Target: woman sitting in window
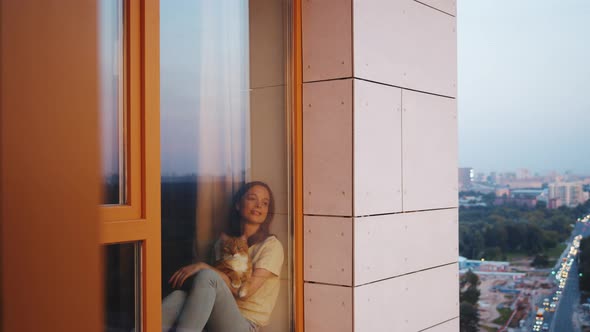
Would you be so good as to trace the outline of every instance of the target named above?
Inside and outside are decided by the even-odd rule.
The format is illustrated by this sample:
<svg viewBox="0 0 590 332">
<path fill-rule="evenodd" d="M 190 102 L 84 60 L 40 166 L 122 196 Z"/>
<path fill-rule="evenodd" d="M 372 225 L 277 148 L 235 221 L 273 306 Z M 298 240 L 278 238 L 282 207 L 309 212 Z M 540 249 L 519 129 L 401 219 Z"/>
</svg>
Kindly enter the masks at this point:
<svg viewBox="0 0 590 332">
<path fill-rule="evenodd" d="M 283 247 L 277 238 L 269 233 L 270 224 L 274 213 L 274 201 L 272 192 L 267 184 L 256 181 L 245 184 L 234 196 L 229 227 L 216 243 L 214 250 L 216 260 L 220 259 L 220 241 L 230 236 L 246 238 L 249 246 L 248 251 L 252 264 L 252 274 L 249 280 L 249 288 L 246 296 L 242 297 L 238 296 L 239 288 L 233 287 L 229 278 L 226 274 L 203 262 L 188 265 L 175 272 L 169 280 L 173 287 L 179 288 L 192 276 L 191 291 L 175 290 L 163 300 L 163 330 L 167 331 L 176 323 L 177 332 L 202 331 L 206 325 L 209 332 L 227 332 L 256 331 L 261 327 L 267 325 L 278 295 L 280 286 L 279 277 L 284 257 Z"/>
</svg>

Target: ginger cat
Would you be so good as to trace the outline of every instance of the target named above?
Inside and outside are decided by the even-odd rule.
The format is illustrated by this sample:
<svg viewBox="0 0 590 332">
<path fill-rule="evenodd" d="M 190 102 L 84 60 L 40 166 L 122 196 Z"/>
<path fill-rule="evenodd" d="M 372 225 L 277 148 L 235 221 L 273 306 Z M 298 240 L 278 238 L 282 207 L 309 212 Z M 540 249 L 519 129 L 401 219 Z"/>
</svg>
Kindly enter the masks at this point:
<svg viewBox="0 0 590 332">
<path fill-rule="evenodd" d="M 246 239 L 239 237 L 227 237 L 222 241 L 221 252 L 221 259 L 216 264 L 216 268 L 227 275 L 231 282 L 231 287 L 239 289 L 238 292 L 238 297 L 241 298 L 247 296 L 249 288 L 249 283 L 248 281 L 252 273 L 252 265 L 248 250 L 248 245 Z"/>
</svg>

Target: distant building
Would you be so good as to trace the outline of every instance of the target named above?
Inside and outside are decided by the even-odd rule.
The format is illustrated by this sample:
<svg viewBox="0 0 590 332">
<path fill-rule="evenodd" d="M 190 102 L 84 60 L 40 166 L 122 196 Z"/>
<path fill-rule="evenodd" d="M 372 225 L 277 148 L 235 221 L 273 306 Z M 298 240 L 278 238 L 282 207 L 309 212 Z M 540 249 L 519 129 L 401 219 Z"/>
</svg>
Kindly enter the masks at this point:
<svg viewBox="0 0 590 332">
<path fill-rule="evenodd" d="M 510 186 L 511 189 L 516 189 L 537 188 L 542 188 L 543 184 L 543 181 L 535 179 L 536 178 L 528 178 L 530 179 L 514 180 L 506 180 L 502 182 L 502 184 Z"/>
<path fill-rule="evenodd" d="M 474 178 L 472 178 L 472 181 L 479 182 L 486 182 L 486 177 L 485 173 L 479 172 L 477 174 L 476 172 Z"/>
<path fill-rule="evenodd" d="M 535 198 L 537 197 L 516 197 L 512 198 L 512 200 L 513 203 L 519 206 L 525 206 L 529 208 L 532 208 L 536 207 L 538 200 Z"/>
<path fill-rule="evenodd" d="M 495 196 L 500 198 L 503 197 L 510 197 L 510 188 L 497 188 L 495 192 Z"/>
<path fill-rule="evenodd" d="M 502 189 L 496 191 L 496 195 L 497 197 L 494 202 L 494 205 L 514 204 L 520 206 L 525 206 L 531 208 L 535 207 L 539 201 L 546 201 L 546 193 L 544 189 L 519 189 L 509 190 L 507 195 L 501 191 Z M 498 193 L 502 193 L 502 195 L 498 195 Z"/>
<path fill-rule="evenodd" d="M 498 176 L 496 172 L 490 172 L 490 173 L 487 178 L 487 182 L 493 184 L 497 183 L 498 179 Z"/>
<path fill-rule="evenodd" d="M 459 205 L 462 207 L 484 207 L 488 205 L 486 203 L 482 201 L 482 196 L 460 196 L 458 202 L 459 200 Z"/>
<path fill-rule="evenodd" d="M 473 168 L 467 167 L 463 167 L 465 168 L 460 168 L 458 169 L 458 173 L 459 189 L 462 190 L 467 190 L 471 188 L 471 186 L 474 176 L 474 172 Z"/>
<path fill-rule="evenodd" d="M 503 181 L 513 181 L 517 179 L 516 173 L 514 172 L 504 172 L 503 174 L 502 172 L 500 176 Z"/>
<path fill-rule="evenodd" d="M 549 200 L 556 198 L 559 198 L 563 205 L 570 207 L 576 206 L 585 202 L 588 200 L 588 195 L 583 192 L 583 186 L 581 182 L 558 182 L 556 183 L 550 183 L 548 186 L 549 194 L 548 196 Z"/>
<path fill-rule="evenodd" d="M 518 169 L 517 172 L 517 176 L 516 174 L 517 179 L 527 179 L 531 177 L 530 171 L 528 169 L 524 169 L 524 168 L 522 169 Z"/>
<path fill-rule="evenodd" d="M 563 205 L 560 198 L 550 198 L 552 199 L 548 199 L 547 204 L 547 208 L 550 209 L 556 209 Z"/>
<path fill-rule="evenodd" d="M 460 255 L 459 260 L 459 270 L 465 270 L 470 269 L 474 272 L 508 272 L 510 269 L 510 263 L 505 261 L 497 261 L 475 260 L 470 260 Z"/>
</svg>

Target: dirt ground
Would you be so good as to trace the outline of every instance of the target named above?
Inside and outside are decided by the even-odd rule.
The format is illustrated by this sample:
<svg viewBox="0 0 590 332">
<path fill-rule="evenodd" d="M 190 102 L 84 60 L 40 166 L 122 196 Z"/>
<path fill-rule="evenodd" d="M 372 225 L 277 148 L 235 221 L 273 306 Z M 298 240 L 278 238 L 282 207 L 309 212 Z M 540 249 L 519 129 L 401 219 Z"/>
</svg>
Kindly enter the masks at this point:
<svg viewBox="0 0 590 332">
<path fill-rule="evenodd" d="M 492 287 L 501 285 L 506 283 L 505 278 L 500 278 L 489 276 L 481 276 L 480 292 L 481 292 L 479 304 L 480 322 L 484 324 L 490 324 L 497 318 L 500 316 L 496 309 L 499 304 L 506 301 L 504 294 L 491 291 Z"/>
<path fill-rule="evenodd" d="M 514 295 L 506 294 L 491 290 L 495 287 L 510 287 L 514 286 L 514 282 L 510 277 L 498 276 L 480 276 L 481 283 L 480 288 L 481 293 L 479 302 L 480 324 L 491 326 L 496 326 L 492 321 L 501 316 L 496 309 L 502 302 L 509 306 L 514 300 Z M 534 302 L 545 297 L 548 297 L 551 293 L 551 289 L 541 289 L 540 284 L 546 279 L 542 277 L 525 277 L 522 284 L 517 289 L 523 290 L 523 296 L 527 296 L 530 302 Z M 536 311 L 536 308 L 531 309 Z"/>
</svg>

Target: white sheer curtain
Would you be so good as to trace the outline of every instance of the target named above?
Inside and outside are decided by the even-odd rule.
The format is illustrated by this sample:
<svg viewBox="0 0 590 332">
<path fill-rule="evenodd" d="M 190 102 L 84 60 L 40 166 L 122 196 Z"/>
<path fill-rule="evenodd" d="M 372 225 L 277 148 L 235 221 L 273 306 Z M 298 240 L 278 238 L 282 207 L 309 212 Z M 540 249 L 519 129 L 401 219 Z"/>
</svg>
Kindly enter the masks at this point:
<svg viewBox="0 0 590 332">
<path fill-rule="evenodd" d="M 196 231 L 195 248 L 197 257 L 202 259 L 207 257 L 209 246 L 221 230 L 225 227 L 231 203 L 232 194 L 246 178 L 249 171 L 250 140 L 249 127 L 249 56 L 248 1 L 240 0 L 204 0 L 199 2 L 197 15 L 198 33 L 195 37 L 198 41 L 198 86 L 197 97 L 198 101 L 197 156 L 197 176 Z"/>
</svg>

